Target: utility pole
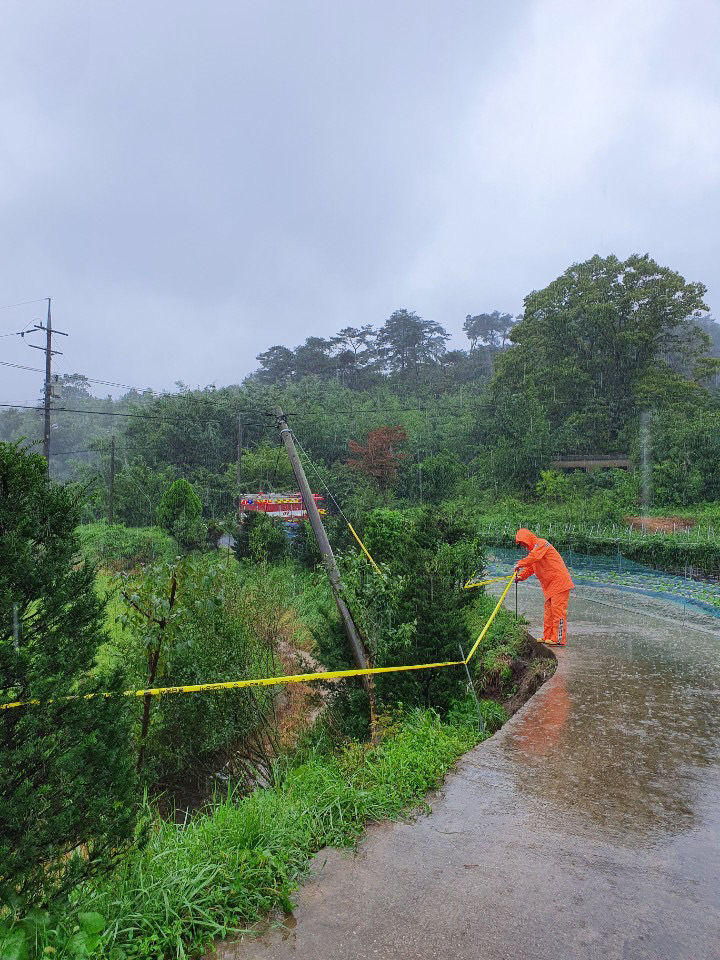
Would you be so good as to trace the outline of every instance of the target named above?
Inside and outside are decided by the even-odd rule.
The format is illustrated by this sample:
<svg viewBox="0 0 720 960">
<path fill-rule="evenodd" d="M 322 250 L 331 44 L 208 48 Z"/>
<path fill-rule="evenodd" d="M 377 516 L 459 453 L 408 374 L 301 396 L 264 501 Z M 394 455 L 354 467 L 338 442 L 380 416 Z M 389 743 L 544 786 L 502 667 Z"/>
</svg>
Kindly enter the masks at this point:
<svg viewBox="0 0 720 960">
<path fill-rule="evenodd" d="M 244 434 L 244 428 L 243 415 L 239 412 L 237 420 L 237 441 L 236 462 L 237 510 L 238 522 L 240 521 L 241 513 L 240 505 L 241 503 L 241 482 L 242 450 Z"/>
<path fill-rule="evenodd" d="M 238 414 L 237 431 L 237 442 L 236 465 L 236 477 L 238 488 L 240 488 L 241 480 L 241 466 L 244 430 L 243 414 Z"/>
<path fill-rule="evenodd" d="M 289 426 L 281 409 L 276 407 L 277 425 L 297 481 L 313 532 L 317 542 L 349 643 L 353 659 L 358 669 L 366 669 L 369 664 L 367 652 L 347 606 L 342 596 L 342 584 L 336 561 L 305 473 L 297 453 Z M 362 682 L 371 702 L 371 720 L 374 720 L 374 685 L 371 676 L 362 676 Z"/>
<path fill-rule="evenodd" d="M 58 335 L 69 336 L 64 331 L 53 330 L 51 316 L 51 298 L 47 297 L 47 322 L 45 326 L 41 323 L 33 326 L 32 330 L 43 330 L 46 334 L 46 346 L 42 347 L 35 344 L 28 344 L 33 348 L 45 351 L 44 413 L 44 424 L 43 453 L 46 460 L 49 473 L 50 457 L 50 441 L 51 425 L 50 421 L 52 389 L 51 376 L 51 359 L 53 355 L 62 353 L 62 351 L 52 349 L 52 335 Z"/>
<path fill-rule="evenodd" d="M 114 522 L 114 492 L 115 470 L 115 435 L 113 434 L 111 438 L 110 467 L 109 500 L 108 521 L 111 526 Z"/>
</svg>

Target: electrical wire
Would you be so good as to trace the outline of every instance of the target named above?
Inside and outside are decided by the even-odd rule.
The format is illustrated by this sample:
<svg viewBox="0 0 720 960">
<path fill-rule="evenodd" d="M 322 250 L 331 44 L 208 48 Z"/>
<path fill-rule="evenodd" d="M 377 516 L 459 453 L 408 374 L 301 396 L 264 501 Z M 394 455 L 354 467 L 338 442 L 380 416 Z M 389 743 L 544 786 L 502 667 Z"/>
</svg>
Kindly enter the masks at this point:
<svg viewBox="0 0 720 960">
<path fill-rule="evenodd" d="M 92 378 L 86 376 L 82 374 L 60 374 L 60 376 L 65 378 L 75 376 L 79 377 L 88 382 L 111 386 L 122 387 L 140 392 L 140 388 L 127 384 Z M 38 373 L 46 372 L 40 368 L 36 368 L 20 364 L 17 364 L 6 361 L 0 361 L 0 365 Z M 2 336 L 9 336 L 12 334 L 6 334 Z"/>
<path fill-rule="evenodd" d="M 151 388 L 146 387 L 142 388 L 130 384 L 89 377 L 81 373 L 72 374 L 66 373 L 59 376 L 64 378 L 76 376 L 90 383 L 124 388 L 142 393 L 149 389 L 154 394 L 154 398 L 160 399 L 164 397 L 189 396 L 182 393 L 154 393 Z M 41 368 L 36 368 L 25 365 L 12 363 L 7 361 L 0 361 L 0 365 L 43 374 L 45 371 Z M 215 399 L 208 397 L 191 397 L 192 402 L 216 403 Z M 5 337 L 9 336 L 20 335 L 20 333 L 9 333 L 0 335 L 0 336 Z"/>
<path fill-rule="evenodd" d="M 183 416 L 170 417 L 161 415 L 93 410 L 53 406 L 52 413 L 63 413 L 95 415 L 136 419 L 141 419 L 188 424 L 188 418 Z M 4 408 L 36 410 L 41 413 L 45 407 L 25 404 L 0 403 L 0 407 Z M 222 423 L 222 418 L 207 418 L 205 419 L 194 419 L 193 423 Z M 251 416 L 266 415 L 266 411 L 232 411 L 233 414 L 240 413 Z"/>
<path fill-rule="evenodd" d="M 57 451 L 51 451 L 51 456 L 67 456 L 84 454 L 95 453 L 103 453 L 104 451 L 97 449 L 87 449 L 83 450 Z"/>
<path fill-rule="evenodd" d="M 28 371 L 40 373 L 44 373 L 43 369 L 30 367 L 25 365 L 17 364 L 5 361 L 0 361 L 0 365 Z"/>
<path fill-rule="evenodd" d="M 296 445 L 305 458 L 311 469 L 347 524 L 350 526 L 350 522 L 334 496 L 307 453 L 300 443 L 295 433 L 291 431 L 294 440 Z"/>
<path fill-rule="evenodd" d="M 38 303 L 43 302 L 47 302 L 47 298 L 37 298 L 37 299 L 22 301 L 17 303 L 6 305 L 0 306 L 0 309 L 8 309 L 24 305 Z"/>
</svg>

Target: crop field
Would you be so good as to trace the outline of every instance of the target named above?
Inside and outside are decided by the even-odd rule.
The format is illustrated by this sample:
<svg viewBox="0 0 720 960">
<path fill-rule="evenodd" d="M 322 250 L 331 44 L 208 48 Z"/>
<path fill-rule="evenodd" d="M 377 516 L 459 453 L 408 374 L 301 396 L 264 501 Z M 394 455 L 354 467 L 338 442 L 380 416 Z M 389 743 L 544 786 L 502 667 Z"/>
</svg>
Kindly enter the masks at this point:
<svg viewBox="0 0 720 960">
<path fill-rule="evenodd" d="M 570 550 L 562 553 L 576 585 L 592 587 L 611 587 L 633 593 L 658 596 L 674 604 L 689 605 L 720 617 L 720 582 L 673 575 L 629 560 L 619 555 L 612 557 L 579 555 Z M 521 552 L 495 547 L 489 557 L 488 576 L 502 576 L 510 573 Z"/>
</svg>

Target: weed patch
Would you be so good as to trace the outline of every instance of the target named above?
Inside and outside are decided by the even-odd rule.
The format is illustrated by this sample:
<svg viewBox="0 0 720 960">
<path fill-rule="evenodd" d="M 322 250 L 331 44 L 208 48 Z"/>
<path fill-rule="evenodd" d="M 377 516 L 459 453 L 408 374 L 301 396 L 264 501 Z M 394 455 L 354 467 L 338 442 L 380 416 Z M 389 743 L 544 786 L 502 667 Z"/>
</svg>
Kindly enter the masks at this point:
<svg viewBox="0 0 720 960">
<path fill-rule="evenodd" d="M 154 819 L 145 847 L 134 850 L 110 876 L 76 890 L 71 908 L 26 935 L 26 925 L 5 923 L 5 941 L 23 945 L 19 958 L 52 955 L 57 958 L 93 956 L 155 960 L 193 956 L 214 939 L 238 932 L 277 907 L 289 909 L 292 895 L 316 851 L 327 845 L 346 847 L 356 843 L 365 823 L 400 816 L 439 784 L 451 764 L 482 739 L 472 725 L 443 723 L 433 711 L 415 711 L 407 715 L 376 748 L 350 743 L 336 755 L 306 749 L 304 758 L 276 768 L 276 784 L 236 801 L 230 796 L 207 813 L 194 815 L 183 827 Z M 81 953 L 76 948 L 91 914 L 93 918 L 92 949 Z M 102 918 L 102 930 L 97 932 L 98 917 Z"/>
</svg>

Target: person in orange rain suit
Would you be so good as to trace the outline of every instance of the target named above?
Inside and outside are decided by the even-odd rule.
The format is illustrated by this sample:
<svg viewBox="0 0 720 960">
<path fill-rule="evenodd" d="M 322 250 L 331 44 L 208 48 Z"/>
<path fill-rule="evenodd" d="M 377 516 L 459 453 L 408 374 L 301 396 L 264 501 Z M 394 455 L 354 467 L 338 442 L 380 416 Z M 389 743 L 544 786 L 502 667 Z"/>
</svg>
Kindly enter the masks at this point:
<svg viewBox="0 0 720 960">
<path fill-rule="evenodd" d="M 570 592 L 575 586 L 564 562 L 557 550 L 546 540 L 539 538 L 528 529 L 520 528 L 516 535 L 516 543 L 520 544 L 528 550 L 528 555 L 516 564 L 517 580 L 522 581 L 535 574 L 540 582 L 545 596 L 543 642 L 555 645 L 566 645 L 567 611 Z"/>
</svg>

